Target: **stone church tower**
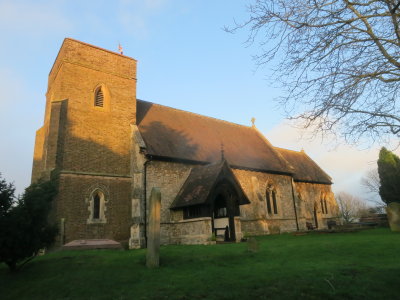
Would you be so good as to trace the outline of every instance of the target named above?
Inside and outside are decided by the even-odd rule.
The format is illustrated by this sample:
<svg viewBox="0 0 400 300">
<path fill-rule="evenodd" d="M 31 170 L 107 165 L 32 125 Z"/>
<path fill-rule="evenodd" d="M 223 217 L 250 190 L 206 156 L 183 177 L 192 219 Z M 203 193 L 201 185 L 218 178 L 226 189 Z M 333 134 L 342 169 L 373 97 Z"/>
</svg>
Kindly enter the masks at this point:
<svg viewBox="0 0 400 300">
<path fill-rule="evenodd" d="M 326 228 L 337 220 L 338 207 L 331 189 L 332 179 L 305 153 L 275 147 L 253 126 L 245 126 L 149 102 L 136 99 L 136 59 L 68 38 L 63 43 L 48 78 L 44 124 L 36 133 L 32 180 L 55 178 L 58 183 L 58 193 L 53 204 L 52 217 L 60 226 L 59 244 L 82 239 L 112 239 L 128 243 L 131 248 L 145 247 L 148 216 L 148 200 L 152 187 L 161 189 L 161 244 L 209 243 L 212 236 L 238 242 L 245 233 L 251 235 L 276 233 L 314 228 Z"/>
<path fill-rule="evenodd" d="M 67 38 L 63 43 L 49 75 L 44 122 L 43 127 L 38 130 L 36 134 L 32 180 L 36 181 L 40 177 L 48 178 L 52 175 L 59 177 L 59 187 L 58 196 L 55 203 L 56 220 L 64 219 L 68 226 L 65 226 L 65 236 L 76 238 L 111 238 L 119 240 L 128 240 L 131 222 L 131 174 L 130 155 L 132 132 L 131 126 L 136 122 L 136 61 L 131 58 L 84 43 Z M 85 201 L 81 201 L 84 194 Z"/>
</svg>

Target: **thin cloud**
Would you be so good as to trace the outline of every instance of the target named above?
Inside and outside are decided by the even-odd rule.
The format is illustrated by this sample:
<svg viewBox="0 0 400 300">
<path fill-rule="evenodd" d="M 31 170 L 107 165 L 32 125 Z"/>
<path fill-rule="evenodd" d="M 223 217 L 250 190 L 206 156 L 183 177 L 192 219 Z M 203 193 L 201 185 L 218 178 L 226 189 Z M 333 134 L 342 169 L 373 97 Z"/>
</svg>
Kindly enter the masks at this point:
<svg viewBox="0 0 400 300">
<path fill-rule="evenodd" d="M 360 150 L 356 146 L 352 146 L 338 140 L 332 141 L 329 137 L 322 141 L 321 137 L 315 137 L 309 140 L 310 135 L 306 132 L 292 126 L 293 125 L 286 121 L 281 123 L 265 134 L 273 145 L 298 151 L 302 149 L 314 160 L 332 177 L 334 184 L 332 187 L 335 192 L 344 191 L 364 198 L 368 198 L 364 189 L 361 184 L 361 178 L 365 175 L 367 171 L 376 166 L 376 162 L 378 158 L 380 147 L 376 146 L 370 149 Z"/>
</svg>

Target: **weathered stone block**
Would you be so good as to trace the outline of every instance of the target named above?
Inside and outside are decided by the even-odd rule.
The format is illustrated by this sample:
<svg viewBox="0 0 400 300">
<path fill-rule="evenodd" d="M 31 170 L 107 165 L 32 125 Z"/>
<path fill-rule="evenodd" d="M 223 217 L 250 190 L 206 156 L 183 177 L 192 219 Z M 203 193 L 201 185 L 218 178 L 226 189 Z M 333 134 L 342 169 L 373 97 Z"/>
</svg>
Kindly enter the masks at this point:
<svg viewBox="0 0 400 300">
<path fill-rule="evenodd" d="M 146 259 L 146 265 L 150 268 L 154 268 L 159 266 L 159 261 L 160 239 L 160 216 L 161 198 L 161 194 L 159 188 L 153 188 L 151 192 L 150 200 L 149 215 L 149 225 L 147 246 Z"/>
</svg>

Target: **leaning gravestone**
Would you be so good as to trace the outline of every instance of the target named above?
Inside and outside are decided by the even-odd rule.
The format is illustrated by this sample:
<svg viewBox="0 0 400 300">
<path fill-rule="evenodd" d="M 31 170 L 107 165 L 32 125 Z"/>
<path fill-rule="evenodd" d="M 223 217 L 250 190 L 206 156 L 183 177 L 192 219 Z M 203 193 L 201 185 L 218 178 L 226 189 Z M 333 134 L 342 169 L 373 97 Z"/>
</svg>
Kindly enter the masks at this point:
<svg viewBox="0 0 400 300">
<path fill-rule="evenodd" d="M 388 219 L 391 230 L 396 232 L 400 232 L 400 203 L 396 202 L 392 202 L 388 204 L 386 208 Z"/>
<path fill-rule="evenodd" d="M 149 268 L 155 268 L 159 266 L 159 260 L 160 238 L 160 214 L 161 198 L 161 194 L 159 188 L 152 188 L 151 193 L 149 204 L 149 213 L 148 236 L 147 246 L 146 261 L 146 266 Z"/>
</svg>

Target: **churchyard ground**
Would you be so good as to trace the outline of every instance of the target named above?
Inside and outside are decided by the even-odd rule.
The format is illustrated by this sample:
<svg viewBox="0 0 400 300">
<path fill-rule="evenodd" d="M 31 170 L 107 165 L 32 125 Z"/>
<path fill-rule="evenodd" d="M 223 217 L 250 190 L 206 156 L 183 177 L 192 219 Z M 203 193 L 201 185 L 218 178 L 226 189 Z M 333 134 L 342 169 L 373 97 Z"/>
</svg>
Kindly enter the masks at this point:
<svg viewBox="0 0 400 300">
<path fill-rule="evenodd" d="M 257 237 L 258 252 L 249 252 L 247 243 L 207 245 L 174 245 L 161 247 L 161 266 L 157 269 L 148 269 L 145 265 L 145 250 L 110 250 L 56 251 L 37 258 L 18 273 L 10 274 L 4 264 L 0 265 L 0 299 L 120 299 L 302 299 L 400 299 L 400 234 L 392 233 L 389 229 L 383 228 L 350 233 L 319 234 L 315 233 L 303 235 L 286 234 Z"/>
</svg>

